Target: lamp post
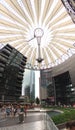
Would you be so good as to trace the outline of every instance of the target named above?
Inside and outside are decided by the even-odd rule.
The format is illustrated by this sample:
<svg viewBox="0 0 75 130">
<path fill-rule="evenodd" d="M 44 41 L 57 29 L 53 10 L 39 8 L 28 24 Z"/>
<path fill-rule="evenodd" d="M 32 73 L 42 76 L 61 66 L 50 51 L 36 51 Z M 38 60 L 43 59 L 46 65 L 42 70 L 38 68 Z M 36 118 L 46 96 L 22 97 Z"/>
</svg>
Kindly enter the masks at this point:
<svg viewBox="0 0 75 130">
<path fill-rule="evenodd" d="M 44 33 L 42 29 L 40 28 L 36 28 L 34 31 L 34 37 L 36 37 L 38 45 L 38 58 L 35 60 L 37 60 L 39 64 L 40 63 L 45 59 L 41 58 L 40 46 L 41 40 L 41 39 Z"/>
</svg>

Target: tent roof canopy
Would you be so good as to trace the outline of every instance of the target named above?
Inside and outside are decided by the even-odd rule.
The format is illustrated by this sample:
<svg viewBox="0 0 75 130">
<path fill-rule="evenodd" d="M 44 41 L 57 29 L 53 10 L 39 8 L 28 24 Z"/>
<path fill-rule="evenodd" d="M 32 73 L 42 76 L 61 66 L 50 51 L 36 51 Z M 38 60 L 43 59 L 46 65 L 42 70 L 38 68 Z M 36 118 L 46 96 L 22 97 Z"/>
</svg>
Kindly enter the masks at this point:
<svg viewBox="0 0 75 130">
<path fill-rule="evenodd" d="M 25 56 L 27 57 L 27 63 L 26 67 L 36 69 L 43 69 L 52 67 L 57 65 L 65 61 L 66 60 L 75 53 L 75 25 L 72 20 L 66 9 L 63 4 L 61 0 L 0 0 L 0 44 L 5 44 L 3 45 L 9 44 L 15 48 L 19 51 Z M 43 59 L 42 62 L 39 63 L 37 60 L 40 52 L 40 58 Z M 35 32 L 36 28 L 37 30 L 35 34 Z M 40 48 L 39 46 L 40 43 Z M 40 27 L 40 31 L 39 29 Z"/>
</svg>

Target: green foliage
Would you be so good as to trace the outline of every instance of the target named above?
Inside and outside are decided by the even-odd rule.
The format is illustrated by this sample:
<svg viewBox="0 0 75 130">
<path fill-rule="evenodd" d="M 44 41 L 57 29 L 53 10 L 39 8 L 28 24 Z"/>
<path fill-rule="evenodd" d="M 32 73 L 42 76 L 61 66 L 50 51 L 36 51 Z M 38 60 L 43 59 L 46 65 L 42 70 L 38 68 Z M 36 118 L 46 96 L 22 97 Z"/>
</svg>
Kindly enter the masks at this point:
<svg viewBox="0 0 75 130">
<path fill-rule="evenodd" d="M 64 123 L 71 120 L 75 120 L 75 110 L 73 109 L 68 109 L 63 111 L 65 112 L 59 115 L 53 116 L 52 119 L 56 125 L 59 124 Z"/>
<path fill-rule="evenodd" d="M 40 101 L 38 97 L 36 97 L 35 101 L 37 105 L 41 102 Z"/>
</svg>

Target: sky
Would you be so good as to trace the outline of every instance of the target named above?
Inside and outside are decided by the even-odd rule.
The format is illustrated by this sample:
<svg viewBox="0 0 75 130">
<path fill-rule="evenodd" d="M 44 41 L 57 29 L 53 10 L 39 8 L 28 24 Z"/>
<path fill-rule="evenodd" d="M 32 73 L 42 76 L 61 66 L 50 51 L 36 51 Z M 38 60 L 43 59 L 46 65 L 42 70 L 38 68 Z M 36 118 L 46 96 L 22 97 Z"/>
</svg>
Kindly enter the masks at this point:
<svg viewBox="0 0 75 130">
<path fill-rule="evenodd" d="M 35 97 L 39 97 L 39 84 L 40 72 L 39 71 L 35 71 Z"/>
</svg>

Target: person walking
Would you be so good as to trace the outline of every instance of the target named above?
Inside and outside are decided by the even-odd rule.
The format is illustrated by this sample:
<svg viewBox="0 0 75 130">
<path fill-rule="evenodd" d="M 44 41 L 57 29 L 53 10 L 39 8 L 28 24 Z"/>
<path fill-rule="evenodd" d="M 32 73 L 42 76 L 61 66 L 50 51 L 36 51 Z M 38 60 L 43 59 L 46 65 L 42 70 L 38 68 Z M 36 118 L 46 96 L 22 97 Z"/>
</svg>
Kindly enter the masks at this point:
<svg viewBox="0 0 75 130">
<path fill-rule="evenodd" d="M 24 107 L 22 106 L 20 106 L 20 110 L 19 117 L 19 121 L 20 123 L 24 122 Z"/>
<path fill-rule="evenodd" d="M 25 117 L 27 117 L 27 105 L 25 105 L 24 109 Z"/>
</svg>

